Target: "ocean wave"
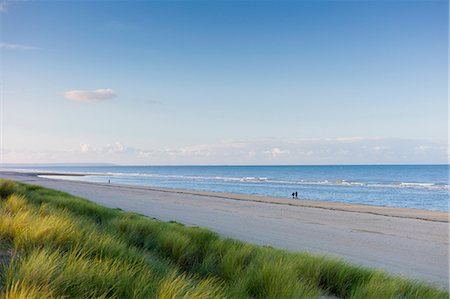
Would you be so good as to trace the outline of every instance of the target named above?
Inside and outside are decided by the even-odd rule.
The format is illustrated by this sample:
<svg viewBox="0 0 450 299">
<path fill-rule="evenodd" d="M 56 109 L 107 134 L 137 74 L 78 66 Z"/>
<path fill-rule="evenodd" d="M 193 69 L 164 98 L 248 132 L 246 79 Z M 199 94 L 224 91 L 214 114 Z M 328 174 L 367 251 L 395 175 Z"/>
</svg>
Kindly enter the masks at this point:
<svg viewBox="0 0 450 299">
<path fill-rule="evenodd" d="M 445 184 L 424 183 L 405 183 L 401 182 L 403 183 L 394 183 L 390 184 L 388 183 L 384 184 L 380 183 L 367 184 L 367 186 L 371 187 L 386 188 L 414 188 L 419 189 L 440 190 L 450 190 L 450 186 Z"/>
<path fill-rule="evenodd" d="M 266 184 L 276 186 L 297 186 L 301 185 L 305 186 L 312 185 L 352 187 L 373 188 L 411 188 L 433 190 L 450 190 L 450 186 L 446 184 L 423 182 L 358 182 L 345 179 L 331 180 L 319 180 L 315 181 L 301 180 L 290 180 L 276 179 L 265 177 L 256 177 L 251 176 L 245 177 L 204 176 L 192 175 L 179 175 L 165 174 L 143 173 L 106 172 L 100 173 L 90 173 L 77 172 L 76 174 L 82 174 L 90 176 L 105 176 L 118 177 L 119 179 L 136 178 L 136 177 L 162 179 L 170 179 L 200 181 L 217 181 L 234 183 Z M 75 174 L 75 171 L 70 173 Z"/>
<path fill-rule="evenodd" d="M 401 185 L 399 186 L 412 187 L 431 187 L 436 185 L 433 183 L 413 183 L 403 182 L 399 184 Z"/>
<path fill-rule="evenodd" d="M 365 183 L 357 182 L 346 180 L 336 180 L 328 181 L 330 180 L 313 181 L 309 181 L 299 180 L 301 181 L 297 181 L 297 183 L 309 185 L 337 185 L 356 186 L 362 186 L 366 185 Z"/>
<path fill-rule="evenodd" d="M 289 185 L 295 186 L 302 185 L 306 186 L 311 185 L 336 186 L 375 188 L 409 188 L 433 190 L 450 190 L 450 185 L 441 183 L 419 182 L 358 182 L 345 179 L 329 180 L 320 180 L 314 181 L 302 180 L 276 179 L 265 177 L 250 176 L 244 177 L 209 176 L 189 175 L 162 174 L 148 173 L 105 172 L 79 171 L 57 171 L 58 173 L 70 175 L 103 176 L 120 177 L 121 179 L 143 177 L 141 178 L 170 179 L 184 180 L 205 181 L 215 181 L 258 184 L 268 184 L 284 186 Z M 51 174 L 56 172 L 54 170 L 32 169 L 14 169 L 14 171 L 22 172 L 43 173 Z M 0 169 L 4 171 L 8 170 L 10 171 L 13 169 Z"/>
<path fill-rule="evenodd" d="M 347 186 L 357 186 L 379 188 L 420 188 L 424 189 L 445 190 L 450 190 L 450 185 L 443 184 L 427 183 L 402 182 L 398 183 L 369 183 L 357 182 L 345 180 L 336 180 L 332 181 L 324 180 L 322 181 L 314 181 L 310 182 L 306 181 L 300 181 L 300 184 L 311 185 L 323 185 L 340 186 L 338 185 Z"/>
<path fill-rule="evenodd" d="M 110 172 L 106 174 L 113 176 L 132 177 L 144 177 L 167 178 L 183 179 L 204 180 L 217 180 L 230 181 L 253 182 L 264 182 L 271 181 L 271 179 L 266 177 L 232 177 L 210 176 L 206 176 L 184 175 L 170 175 L 158 174 L 138 173 L 134 173 Z"/>
<path fill-rule="evenodd" d="M 426 183 L 416 183 L 402 182 L 401 184 L 400 182 L 400 187 L 418 188 L 435 189 L 446 190 L 450 190 L 450 185 L 444 184 Z"/>
</svg>

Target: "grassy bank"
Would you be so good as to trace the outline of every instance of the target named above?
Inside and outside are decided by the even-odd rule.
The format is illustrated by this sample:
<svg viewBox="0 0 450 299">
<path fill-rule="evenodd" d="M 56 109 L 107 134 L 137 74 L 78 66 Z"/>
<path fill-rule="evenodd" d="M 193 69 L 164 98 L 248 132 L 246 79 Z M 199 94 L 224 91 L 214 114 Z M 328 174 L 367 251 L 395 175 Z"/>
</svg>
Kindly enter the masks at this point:
<svg viewBox="0 0 450 299">
<path fill-rule="evenodd" d="M 16 183 L 9 181 L 0 181 L 0 243 L 5 244 L 3 251 L 13 253 L 4 267 L 0 262 L 0 298 L 78 297 L 155 298 L 311 298 L 323 296 L 334 296 L 342 298 L 448 298 L 449 294 L 439 288 L 397 277 L 392 277 L 382 272 L 355 266 L 342 261 L 303 253 L 293 253 L 222 238 L 208 230 L 155 220 L 136 214 L 103 207 L 86 200 L 65 193 L 36 186 Z"/>
</svg>

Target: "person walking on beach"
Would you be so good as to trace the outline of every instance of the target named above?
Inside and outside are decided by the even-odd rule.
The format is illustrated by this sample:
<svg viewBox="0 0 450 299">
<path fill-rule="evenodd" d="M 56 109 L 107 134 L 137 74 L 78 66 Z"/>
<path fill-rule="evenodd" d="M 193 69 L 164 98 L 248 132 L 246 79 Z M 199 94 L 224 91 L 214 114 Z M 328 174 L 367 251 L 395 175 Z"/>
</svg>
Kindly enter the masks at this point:
<svg viewBox="0 0 450 299">
<path fill-rule="evenodd" d="M 295 197 L 295 193 L 293 191 L 292 196 L 293 200 Z"/>
<path fill-rule="evenodd" d="M 299 193 L 295 192 L 295 198 L 298 199 L 298 194 Z"/>
</svg>

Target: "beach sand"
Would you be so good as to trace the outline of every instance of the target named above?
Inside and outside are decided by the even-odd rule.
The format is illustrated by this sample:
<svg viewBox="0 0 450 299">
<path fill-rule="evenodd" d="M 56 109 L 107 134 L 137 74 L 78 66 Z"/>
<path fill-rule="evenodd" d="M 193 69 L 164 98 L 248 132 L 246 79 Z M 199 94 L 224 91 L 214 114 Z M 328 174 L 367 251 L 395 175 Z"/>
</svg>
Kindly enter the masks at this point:
<svg viewBox="0 0 450 299">
<path fill-rule="evenodd" d="M 445 288 L 449 288 L 449 213 L 409 209 L 391 208 L 305 200 L 297 200 L 245 195 L 132 186 L 57 180 L 39 177 L 34 174 L 7 172 L 0 172 L 0 177 L 60 190 L 83 197 L 105 206 L 135 212 L 166 221 L 172 220 L 189 225 L 196 225 L 208 228 L 222 235 L 261 245 L 267 245 L 294 251 L 307 251 L 314 253 L 336 256 L 360 265 L 379 268 L 394 274 L 399 274 L 437 284 Z"/>
</svg>

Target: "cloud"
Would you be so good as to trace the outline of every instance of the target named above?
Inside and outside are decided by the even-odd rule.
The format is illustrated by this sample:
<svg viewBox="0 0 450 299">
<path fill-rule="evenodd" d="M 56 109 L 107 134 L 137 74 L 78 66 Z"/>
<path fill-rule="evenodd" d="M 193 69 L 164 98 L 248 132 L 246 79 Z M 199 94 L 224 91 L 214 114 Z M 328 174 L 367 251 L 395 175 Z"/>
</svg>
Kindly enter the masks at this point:
<svg viewBox="0 0 450 299">
<path fill-rule="evenodd" d="M 321 165 L 344 164 L 436 164 L 447 163 L 449 156 L 448 146 L 446 142 L 393 138 L 358 138 L 296 139 L 289 139 L 271 138 L 247 140 L 226 140 L 221 142 L 209 144 L 200 144 L 188 146 L 171 148 L 140 148 L 126 145 L 120 142 L 116 142 L 103 145 L 81 144 L 76 148 L 65 150 L 50 150 L 46 151 L 16 150 L 4 151 L 4 161 L 10 163 L 42 162 L 49 163 L 107 163 L 147 165 L 271 165 Z"/>
<path fill-rule="evenodd" d="M 83 153 L 87 153 L 91 151 L 91 147 L 90 144 L 81 144 L 80 147 L 80 151 Z"/>
<path fill-rule="evenodd" d="M 97 147 L 93 146 L 90 144 L 82 144 L 78 147 L 80 152 L 85 154 L 89 153 L 104 154 L 115 154 L 130 153 L 134 154 L 140 151 L 140 150 L 134 148 L 128 147 L 119 142 L 116 142 L 112 144 L 107 144 L 104 146 Z"/>
<path fill-rule="evenodd" d="M 445 142 L 440 142 L 395 138 L 375 138 L 353 137 L 344 137 L 342 138 L 307 139 L 291 139 L 272 138 L 245 140 L 230 140 L 212 144 L 196 145 L 159 151 L 153 151 L 147 155 L 148 163 L 167 164 L 245 164 L 249 165 L 262 164 L 326 165 L 331 164 L 400 164 L 447 163 L 448 155 L 448 150 Z"/>
<path fill-rule="evenodd" d="M 115 92 L 111 89 L 99 89 L 91 91 L 83 90 L 73 90 L 67 91 L 63 94 L 66 99 L 80 102 L 98 102 L 111 99 L 116 97 L 117 96 Z"/>
<path fill-rule="evenodd" d="M 31 46 L 18 44 L 6 43 L 0 43 L 0 47 L 1 49 L 16 50 L 22 51 L 31 50 L 37 50 L 42 49 L 37 47 Z M 1 8 L 1 3 L 0 6 Z"/>
<path fill-rule="evenodd" d="M 290 150 L 283 150 L 277 147 L 276 147 L 269 150 L 263 152 L 269 155 L 273 158 L 277 158 L 277 157 L 285 155 L 289 155 L 290 154 Z"/>
</svg>

